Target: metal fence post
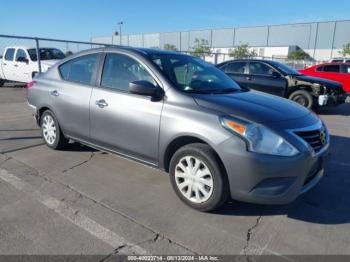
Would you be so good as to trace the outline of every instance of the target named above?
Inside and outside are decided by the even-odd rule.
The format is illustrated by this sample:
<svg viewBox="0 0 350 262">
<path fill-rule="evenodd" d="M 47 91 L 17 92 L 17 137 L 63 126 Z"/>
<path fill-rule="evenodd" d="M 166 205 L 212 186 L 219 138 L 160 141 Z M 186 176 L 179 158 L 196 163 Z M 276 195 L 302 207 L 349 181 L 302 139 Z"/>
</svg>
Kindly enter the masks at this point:
<svg viewBox="0 0 350 262">
<path fill-rule="evenodd" d="M 38 66 L 38 70 L 40 74 L 42 72 L 41 63 L 40 53 L 39 40 L 38 38 L 35 38 L 36 46 L 36 51 Z"/>
</svg>

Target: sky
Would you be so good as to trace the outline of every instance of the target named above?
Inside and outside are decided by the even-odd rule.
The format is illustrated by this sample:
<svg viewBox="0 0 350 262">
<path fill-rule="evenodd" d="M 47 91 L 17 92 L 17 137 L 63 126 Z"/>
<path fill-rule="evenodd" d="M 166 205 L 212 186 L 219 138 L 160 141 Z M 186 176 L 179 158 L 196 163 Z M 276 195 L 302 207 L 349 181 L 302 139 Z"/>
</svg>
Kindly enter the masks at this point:
<svg viewBox="0 0 350 262">
<path fill-rule="evenodd" d="M 293 0 L 204 0 L 77 0 L 33 0 L 29 1 L 23 0 L 0 0 L 0 34 L 44 37 L 71 40 L 90 41 L 91 36 L 102 36 L 111 35 L 118 27 L 117 22 L 124 21 L 122 29 L 124 34 L 155 32 L 166 32 L 183 30 L 216 28 L 239 27 L 260 25 L 292 23 L 335 20 L 350 19 L 350 0 Z"/>
</svg>

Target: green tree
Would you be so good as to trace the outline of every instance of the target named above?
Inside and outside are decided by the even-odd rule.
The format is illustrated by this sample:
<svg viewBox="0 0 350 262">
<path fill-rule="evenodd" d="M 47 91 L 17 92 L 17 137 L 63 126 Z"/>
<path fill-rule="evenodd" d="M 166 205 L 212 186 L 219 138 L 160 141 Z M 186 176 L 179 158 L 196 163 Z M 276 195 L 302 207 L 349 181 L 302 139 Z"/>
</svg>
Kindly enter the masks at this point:
<svg viewBox="0 0 350 262">
<path fill-rule="evenodd" d="M 211 52 L 210 47 L 208 40 L 204 39 L 202 39 L 196 38 L 194 42 L 194 46 L 192 47 L 193 51 L 192 50 L 191 54 L 197 57 L 199 57 L 203 58 L 205 55 L 210 56 L 211 56 Z"/>
<path fill-rule="evenodd" d="M 346 43 L 348 44 L 344 44 L 342 49 L 339 53 L 344 57 L 348 55 L 350 55 L 350 43 Z"/>
<path fill-rule="evenodd" d="M 249 50 L 249 44 L 247 43 L 243 43 L 231 50 L 230 51 L 228 55 L 236 59 L 250 58 L 258 56 L 257 55 L 257 53 L 253 50 Z"/>
<path fill-rule="evenodd" d="M 292 52 L 288 55 L 288 59 L 295 60 L 307 60 L 311 59 L 310 55 L 303 50 L 302 49 L 298 49 L 298 50 Z"/>
<path fill-rule="evenodd" d="M 171 44 L 168 44 L 168 43 L 164 45 L 163 49 L 166 50 L 174 51 L 178 51 L 177 47 L 175 45 Z"/>
</svg>

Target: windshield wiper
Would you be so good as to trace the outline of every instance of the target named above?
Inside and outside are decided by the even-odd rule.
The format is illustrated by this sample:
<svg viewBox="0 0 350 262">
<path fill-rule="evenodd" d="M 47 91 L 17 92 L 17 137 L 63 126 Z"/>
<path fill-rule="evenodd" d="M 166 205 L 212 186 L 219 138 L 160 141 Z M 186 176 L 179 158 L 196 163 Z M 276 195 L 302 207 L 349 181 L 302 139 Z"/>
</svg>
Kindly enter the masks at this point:
<svg viewBox="0 0 350 262">
<path fill-rule="evenodd" d="M 206 94 L 210 94 L 214 92 L 217 89 L 191 89 L 187 90 L 184 90 L 185 92 L 192 93 Z"/>
<path fill-rule="evenodd" d="M 230 93 L 239 91 L 239 89 L 231 88 L 216 88 L 214 89 L 196 89 L 184 90 L 187 92 L 192 93 L 209 94 L 217 94 Z"/>
<path fill-rule="evenodd" d="M 215 94 L 226 93 L 231 93 L 239 91 L 239 89 L 231 88 L 225 88 L 221 89 L 217 89 L 216 91 L 214 91 Z"/>
</svg>

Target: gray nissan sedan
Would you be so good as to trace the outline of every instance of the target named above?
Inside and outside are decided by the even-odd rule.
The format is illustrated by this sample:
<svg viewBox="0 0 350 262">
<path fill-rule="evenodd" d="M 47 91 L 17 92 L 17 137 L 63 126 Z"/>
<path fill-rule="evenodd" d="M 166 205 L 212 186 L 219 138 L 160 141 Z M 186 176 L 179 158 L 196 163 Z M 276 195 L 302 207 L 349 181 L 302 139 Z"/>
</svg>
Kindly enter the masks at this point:
<svg viewBox="0 0 350 262">
<path fill-rule="evenodd" d="M 47 146 L 53 149 L 62 149 L 72 140 L 100 150 L 111 152 L 168 172 L 174 190 L 181 200 L 193 208 L 203 211 L 209 211 L 217 208 L 225 202 L 229 196 L 234 199 L 249 202 L 265 204 L 287 204 L 317 184 L 324 174 L 324 163 L 329 147 L 329 135 L 325 126 L 317 116 L 308 110 L 289 100 L 242 88 L 220 70 L 200 59 L 178 53 L 150 49 L 120 48 L 109 47 L 81 52 L 63 60 L 28 84 L 28 103 L 33 110 Z"/>
</svg>

